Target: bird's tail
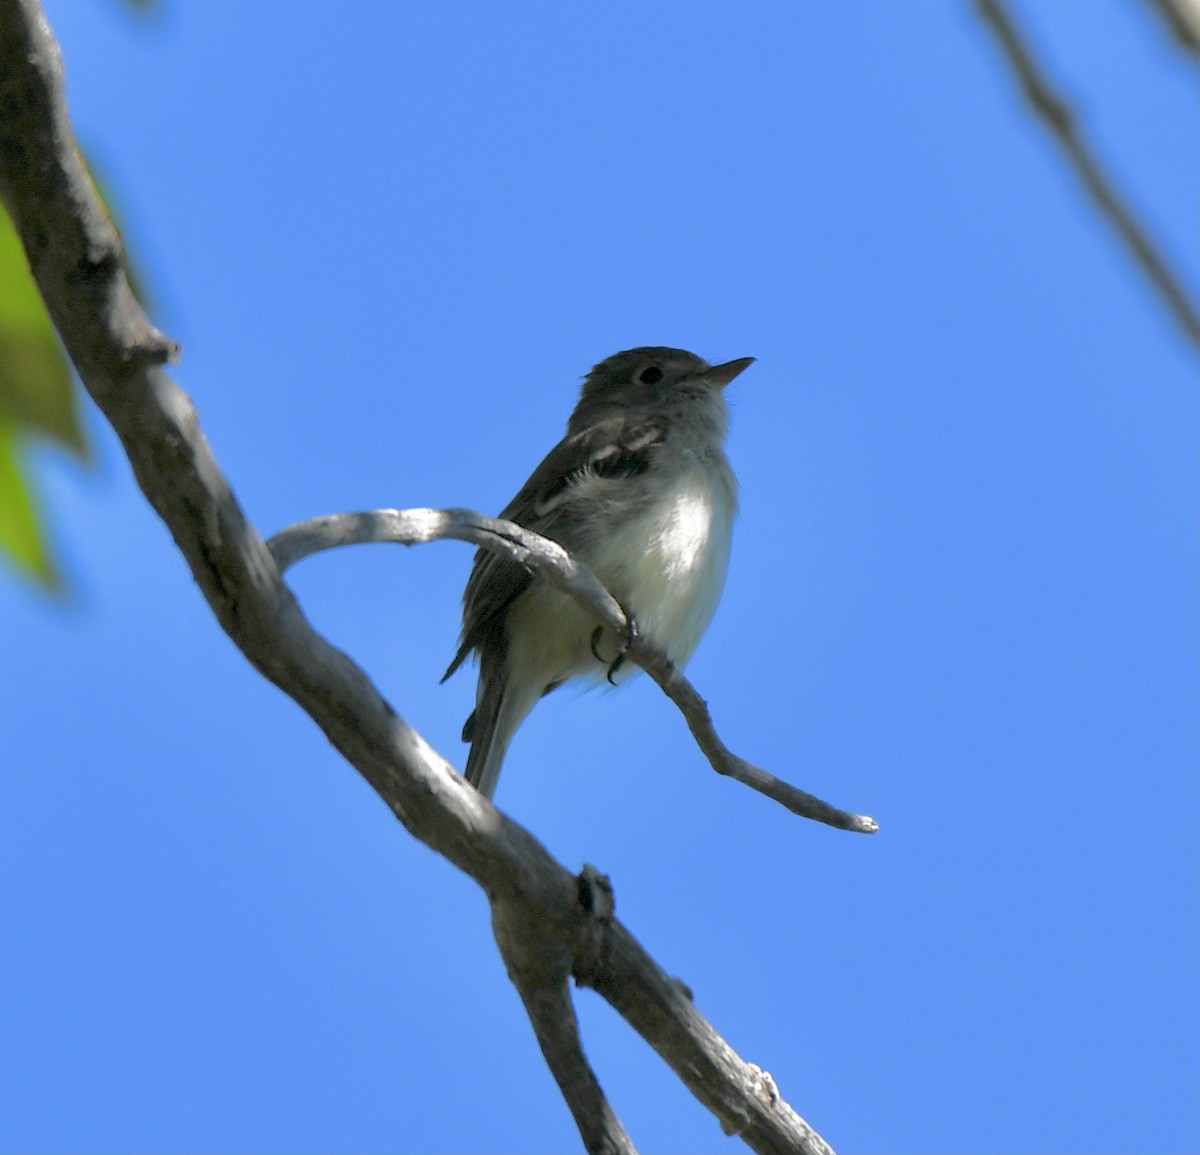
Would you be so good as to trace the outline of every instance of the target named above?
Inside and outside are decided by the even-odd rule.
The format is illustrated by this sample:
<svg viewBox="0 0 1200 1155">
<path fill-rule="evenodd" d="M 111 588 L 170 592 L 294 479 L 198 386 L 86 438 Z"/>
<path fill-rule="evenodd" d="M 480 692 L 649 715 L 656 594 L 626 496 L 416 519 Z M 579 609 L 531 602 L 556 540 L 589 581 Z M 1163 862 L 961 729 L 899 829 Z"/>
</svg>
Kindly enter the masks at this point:
<svg viewBox="0 0 1200 1155">
<path fill-rule="evenodd" d="M 475 710 L 464 727 L 463 738 L 471 742 L 464 776 L 481 793 L 490 800 L 494 795 L 504 755 L 515 727 L 506 708 L 508 693 L 503 660 L 496 660 L 485 650 L 481 657 Z"/>
</svg>

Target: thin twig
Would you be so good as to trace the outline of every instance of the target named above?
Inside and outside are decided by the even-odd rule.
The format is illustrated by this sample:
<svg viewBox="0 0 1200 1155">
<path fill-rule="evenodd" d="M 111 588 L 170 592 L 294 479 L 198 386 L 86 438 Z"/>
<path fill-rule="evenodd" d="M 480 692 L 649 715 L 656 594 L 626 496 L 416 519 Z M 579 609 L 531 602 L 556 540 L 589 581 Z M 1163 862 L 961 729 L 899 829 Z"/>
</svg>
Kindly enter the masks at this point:
<svg viewBox="0 0 1200 1155">
<path fill-rule="evenodd" d="M 1019 81 L 1029 104 L 1054 135 L 1101 213 L 1107 218 L 1151 283 L 1160 294 L 1189 341 L 1200 348 L 1200 317 L 1177 279 L 1100 167 L 1080 133 L 1073 110 L 1062 96 L 1053 89 L 1036 62 L 1026 40 L 1002 0 L 975 0 L 976 8 L 996 37 Z"/>
<path fill-rule="evenodd" d="M 304 556 L 351 544 L 390 542 L 409 545 L 445 538 L 462 540 L 507 554 L 536 572 L 568 594 L 619 637 L 628 634 L 628 621 L 621 607 L 586 566 L 571 557 L 560 545 L 512 522 L 486 517 L 469 510 L 420 508 L 404 510 L 385 509 L 322 516 L 291 525 L 273 536 L 267 544 L 282 572 Z M 705 700 L 661 651 L 637 635 L 631 641 L 626 655 L 649 675 L 679 709 L 712 768 L 769 797 L 797 815 L 853 832 L 872 833 L 879 828 L 873 818 L 841 810 L 787 783 L 732 753 L 718 736 Z"/>
</svg>

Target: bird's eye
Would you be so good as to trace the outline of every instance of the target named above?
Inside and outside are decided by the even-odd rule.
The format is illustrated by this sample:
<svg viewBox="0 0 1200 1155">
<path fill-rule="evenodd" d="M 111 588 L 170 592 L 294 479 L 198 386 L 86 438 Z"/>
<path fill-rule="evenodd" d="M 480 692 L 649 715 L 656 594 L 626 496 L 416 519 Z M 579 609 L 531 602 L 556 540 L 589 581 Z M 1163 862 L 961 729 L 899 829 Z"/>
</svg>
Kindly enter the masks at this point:
<svg viewBox="0 0 1200 1155">
<path fill-rule="evenodd" d="M 656 366 L 650 366 L 640 372 L 637 379 L 640 383 L 652 385 L 660 381 L 663 376 L 662 370 Z"/>
</svg>

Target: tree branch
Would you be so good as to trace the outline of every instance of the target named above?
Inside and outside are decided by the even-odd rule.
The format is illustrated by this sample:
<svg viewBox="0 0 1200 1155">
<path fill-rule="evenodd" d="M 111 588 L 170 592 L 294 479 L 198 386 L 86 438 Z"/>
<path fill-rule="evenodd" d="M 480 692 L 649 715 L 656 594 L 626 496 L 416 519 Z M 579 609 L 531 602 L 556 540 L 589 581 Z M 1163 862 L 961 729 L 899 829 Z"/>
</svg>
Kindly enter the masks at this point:
<svg viewBox="0 0 1200 1155">
<path fill-rule="evenodd" d="M 602 993 L 727 1127 L 732 1123 L 755 1151 L 825 1155 L 826 1145 L 781 1101 L 764 1094 L 749 1065 L 740 1060 L 682 997 L 664 1000 L 665 975 L 618 922 L 585 917 L 583 885 L 550 856 L 531 834 L 482 799 L 384 700 L 361 669 L 312 629 L 281 577 L 274 559 L 236 501 L 201 431 L 192 404 L 161 367 L 175 347 L 149 324 L 128 287 L 117 237 L 82 166 L 67 119 L 58 49 L 36 0 L 0 0 L 0 193 L 14 220 L 51 317 L 90 395 L 117 431 L 142 491 L 168 527 L 219 623 L 249 661 L 304 709 L 411 833 L 475 879 L 507 928 L 516 910 L 527 956 L 568 954 L 572 972 Z"/>
<path fill-rule="evenodd" d="M 577 944 L 574 974 L 576 981 L 597 991 L 646 1039 L 700 1101 L 717 1115 L 726 1134 L 738 1134 L 755 1152 L 779 1155 L 798 1151 L 810 1155 L 833 1155 L 832 1149 L 781 1097 L 769 1073 L 741 1059 L 694 1008 L 691 992 L 683 982 L 664 973 L 623 925 L 613 917 L 614 904 L 608 879 L 586 865 L 578 880 L 581 904 L 589 919 Z M 695 1039 L 703 1037 L 705 1044 L 698 1052 Z"/>
<path fill-rule="evenodd" d="M 1043 74 L 1022 34 L 1002 0 L 975 0 L 975 6 L 1002 48 L 1032 109 L 1051 131 L 1103 216 L 1109 221 L 1152 285 L 1158 292 L 1189 341 L 1200 349 L 1200 317 L 1180 284 L 1095 159 L 1077 127 L 1074 112 L 1064 98 L 1054 90 Z"/>
<path fill-rule="evenodd" d="M 1200 4 L 1195 0 L 1148 0 L 1150 6 L 1155 9 L 1180 47 L 1194 56 L 1200 56 Z"/>
<path fill-rule="evenodd" d="M 322 516 L 291 525 L 269 539 L 267 546 L 282 571 L 311 554 L 346 545 L 385 542 L 411 545 L 450 537 L 507 554 L 568 594 L 618 636 L 628 636 L 629 624 L 623 609 L 587 567 L 570 556 L 560 545 L 516 524 L 461 509 L 381 509 L 363 512 Z M 637 635 L 630 641 L 627 657 L 648 673 L 680 710 L 700 748 L 717 772 L 731 777 L 774 800 L 800 816 L 853 832 L 872 833 L 879 828 L 872 818 L 844 811 L 792 786 L 730 752 L 716 732 L 705 700 L 662 652 Z"/>
</svg>

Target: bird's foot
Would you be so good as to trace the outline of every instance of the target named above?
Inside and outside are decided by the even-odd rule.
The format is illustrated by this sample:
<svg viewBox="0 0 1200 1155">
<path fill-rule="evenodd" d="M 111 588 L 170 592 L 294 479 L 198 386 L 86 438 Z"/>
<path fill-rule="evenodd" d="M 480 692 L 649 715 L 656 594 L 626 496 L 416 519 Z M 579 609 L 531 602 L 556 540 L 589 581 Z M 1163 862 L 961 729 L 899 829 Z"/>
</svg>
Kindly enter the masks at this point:
<svg viewBox="0 0 1200 1155">
<path fill-rule="evenodd" d="M 615 686 L 617 674 L 626 662 L 628 651 L 638 636 L 638 631 L 636 623 L 633 617 L 627 613 L 626 618 L 627 625 L 625 638 L 622 640 L 620 649 L 615 658 L 610 660 L 600 653 L 600 643 L 606 632 L 604 627 L 597 627 L 591 636 L 591 652 L 598 662 L 608 665 L 606 676 L 609 683 Z"/>
</svg>

